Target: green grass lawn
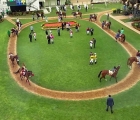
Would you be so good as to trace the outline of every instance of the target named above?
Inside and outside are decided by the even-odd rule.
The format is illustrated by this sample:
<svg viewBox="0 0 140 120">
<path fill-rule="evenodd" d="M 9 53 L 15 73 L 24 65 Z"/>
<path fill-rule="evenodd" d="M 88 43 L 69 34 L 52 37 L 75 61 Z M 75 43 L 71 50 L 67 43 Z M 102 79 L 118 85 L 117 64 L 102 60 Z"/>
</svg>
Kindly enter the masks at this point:
<svg viewBox="0 0 140 120">
<path fill-rule="evenodd" d="M 126 91 L 113 96 L 115 102 L 114 109 L 114 114 L 107 113 L 105 110 L 106 106 L 106 98 L 98 99 L 94 100 L 80 101 L 64 101 L 44 98 L 27 92 L 16 83 L 11 76 L 9 70 L 7 63 L 7 45 L 8 41 L 7 30 L 14 26 L 5 20 L 3 23 L 0 23 L 0 45 L 1 43 L 0 50 L 1 55 L 0 60 L 0 89 L 1 93 L 0 98 L 1 98 L 0 103 L 1 112 L 0 113 L 0 120 L 123 120 L 121 119 L 128 120 L 139 120 L 140 103 L 139 99 L 139 95 L 140 81 L 134 86 L 130 89 Z M 59 41 L 55 40 L 55 44 L 48 46 L 47 42 L 45 38 L 45 33 L 38 27 L 40 27 L 39 23 L 34 26 L 35 30 L 40 29 L 40 34 L 38 31 L 37 36 L 43 35 L 40 38 L 42 41 L 37 40 L 37 43 L 34 42 L 30 44 L 28 36 L 29 28 L 25 29 L 20 35 L 19 37 L 21 44 L 20 49 L 25 49 L 23 50 L 29 49 L 25 45 L 30 45 L 30 50 L 28 54 L 23 52 L 23 54 L 19 56 L 21 61 L 25 61 L 28 68 L 34 71 L 35 65 L 32 65 L 29 60 L 24 60 L 25 57 L 27 57 L 27 54 L 32 55 L 37 53 L 33 53 L 32 49 L 40 52 L 41 53 L 36 55 L 40 60 L 44 57 L 40 58 L 40 54 L 46 53 L 48 51 L 41 51 L 42 47 L 38 45 L 46 46 L 46 50 L 54 50 L 51 48 L 55 47 L 57 50 L 57 46 L 63 44 L 68 45 L 68 41 L 70 41 L 69 36 L 66 31 L 61 36 L 65 35 L 69 38 L 64 41 L 66 42 L 60 42 L 64 39 L 59 39 Z M 108 36 L 104 32 L 100 30 L 100 34 L 97 32 L 99 28 L 97 28 L 95 32 L 95 38 L 99 37 L 96 49 L 99 61 L 97 65 L 104 64 L 104 65 L 99 67 L 105 68 L 106 66 L 108 69 L 114 65 L 113 61 L 107 65 L 102 60 L 100 57 L 103 52 L 108 53 L 102 50 L 105 50 L 100 47 L 103 43 L 103 40 L 106 40 L 107 44 L 103 46 L 107 49 L 107 50 L 116 44 L 115 50 L 113 49 L 116 53 L 115 52 L 116 57 L 123 53 L 127 56 L 128 56 L 126 52 Z M 139 36 L 135 33 L 126 28 L 118 23 L 112 20 L 113 23 L 111 27 L 114 31 L 122 27 L 124 27 L 126 33 L 128 33 L 126 37 L 127 37 L 129 42 L 132 43 L 135 48 L 139 48 L 138 40 Z M 78 46 L 85 50 L 83 54 L 80 53 L 84 51 L 80 51 L 78 58 L 82 58 L 82 55 L 86 56 L 86 60 L 84 65 L 89 67 L 88 65 L 89 57 L 88 58 L 89 52 L 89 40 L 91 37 L 85 35 L 85 32 L 80 36 L 81 42 Z M 105 82 L 105 81 L 100 84 L 102 88 L 106 84 L 115 84 L 115 81 L 112 80 L 112 82 Z M 71 42 L 72 46 L 77 45 L 78 39 L 73 38 L 74 41 Z M 37 76 L 36 72 L 34 78 L 32 79 L 35 83 L 39 84 L 38 79 L 35 79 Z M 126 74 L 128 69 L 127 68 L 126 73 L 119 72 L 119 78 Z M 87 21 L 85 26 L 85 23 L 80 27 L 82 31 L 82 27 L 90 25 Z M 94 66 L 91 66 L 90 70 L 99 69 Z M 109 58 L 110 60 L 111 56 L 113 60 L 115 60 L 114 55 L 113 57 L 111 52 Z M 54 31 L 53 31 L 56 39 L 58 34 Z M 108 46 L 108 41 L 110 42 L 112 46 Z M 120 70 L 124 69 L 126 66 L 122 66 Z M 59 48 L 62 52 L 63 45 Z M 77 33 L 74 33 L 74 37 L 79 37 L 75 35 Z M 95 29 L 97 27 L 92 24 Z M 118 48 L 120 48 L 120 52 L 118 52 Z M 25 39 L 22 39 L 24 34 Z M 18 52 L 21 52 L 18 47 Z M 39 64 L 42 64 L 42 62 L 39 61 Z M 97 79 L 96 85 L 99 81 Z M 82 24 L 81 20 L 78 21 Z M 83 39 L 87 37 L 89 39 Z M 72 48 L 70 45 L 70 51 Z M 58 56 L 60 54 L 58 50 Z M 37 67 L 35 70 L 39 70 Z M 35 47 L 39 48 L 36 50 Z M 33 60 L 35 64 L 36 61 Z M 100 35 L 105 35 L 105 36 Z M 94 53 L 94 48 L 93 51 Z M 124 60 L 125 62 L 125 57 Z M 59 59 L 58 60 L 60 63 Z M 50 68 L 45 68 L 48 69 Z"/>
<path fill-rule="evenodd" d="M 139 50 L 140 48 L 139 43 L 138 45 L 139 39 L 139 34 L 136 33 L 130 29 L 129 29 L 121 24 L 120 25 L 117 21 L 116 23 L 116 20 L 110 18 L 111 23 L 112 21 L 111 28 L 114 32 L 117 32 L 118 30 L 123 28 L 124 29 L 124 33 L 126 36 L 126 38 L 127 42 L 131 43 L 135 48 Z M 101 21 L 106 20 L 106 16 L 103 16 L 101 19 Z"/>
<path fill-rule="evenodd" d="M 115 84 L 115 80 L 113 78 L 112 82 L 105 82 L 104 79 L 102 84 L 99 83 L 99 79 L 97 77 L 99 73 L 102 69 L 112 69 L 113 66 L 121 65 L 122 66 L 119 72 L 118 76 L 118 80 L 120 80 L 127 74 L 129 70 L 125 64 L 128 57 L 128 55 L 120 45 L 119 45 L 111 38 L 95 25 L 87 21 L 77 19 L 81 26 L 80 28 L 80 32 L 76 33 L 74 27 L 73 30 L 74 34 L 72 39 L 69 36 L 69 32 L 65 30 L 60 32 L 62 36 L 58 37 L 57 30 L 51 30 L 55 37 L 54 39 L 55 43 L 52 45 L 48 45 L 46 40 L 45 31 L 41 30 L 40 23 L 33 25 L 35 30 L 37 34 L 37 41 L 33 41 L 33 43 L 30 43 L 28 37 L 29 31 L 29 27 L 22 31 L 18 39 L 18 47 L 17 49 L 21 64 L 25 63 L 28 69 L 33 71 L 35 75 L 32 81 L 44 87 L 57 90 L 70 91 L 81 91 L 95 89 L 107 86 L 113 84 Z M 91 51 L 97 53 L 98 63 L 97 65 L 89 65 L 89 54 Z M 97 45 L 95 49 L 89 49 L 89 42 L 94 36 L 97 41 Z M 86 30 L 89 26 L 94 28 L 95 31 L 93 36 L 86 35 Z M 115 51 L 122 51 L 121 53 Z M 109 54 L 106 52 L 109 51 Z"/>
</svg>

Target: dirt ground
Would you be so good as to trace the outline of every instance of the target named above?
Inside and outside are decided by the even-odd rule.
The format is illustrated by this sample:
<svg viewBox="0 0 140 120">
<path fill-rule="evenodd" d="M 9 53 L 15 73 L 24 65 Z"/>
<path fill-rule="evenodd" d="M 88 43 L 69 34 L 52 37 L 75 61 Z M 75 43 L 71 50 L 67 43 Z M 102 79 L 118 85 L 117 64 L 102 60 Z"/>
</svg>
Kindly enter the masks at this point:
<svg viewBox="0 0 140 120">
<path fill-rule="evenodd" d="M 99 98 L 106 97 L 110 94 L 112 95 L 117 94 L 130 88 L 138 82 L 140 78 L 139 69 L 140 69 L 138 65 L 135 63 L 134 62 L 132 68 L 125 78 L 117 83 L 107 87 L 99 89 L 89 91 L 75 92 L 69 92 L 52 90 L 39 86 L 30 81 L 31 85 L 27 84 L 25 80 L 26 79 L 20 80 L 19 74 L 13 74 L 13 72 L 17 71 L 17 69 L 21 66 L 15 65 L 14 68 L 11 64 L 11 62 L 7 56 L 7 61 L 9 66 L 9 68 L 11 75 L 14 79 L 19 85 L 20 86 L 27 91 L 33 93 L 37 95 L 42 96 L 49 98 L 64 100 L 72 100 L 76 101 L 83 100 L 95 99 Z M 11 37 L 9 40 L 7 51 L 7 55 L 11 52 L 14 54 L 17 54 L 16 45 L 17 47 L 17 37 Z M 117 42 L 119 43 L 116 43 L 122 45 L 125 49 L 130 55 L 131 56 L 135 56 L 135 55 L 137 51 L 133 46 L 126 42 L 124 43 Z M 101 28 L 100 17 L 109 11 L 105 11 L 98 14 L 98 21 L 95 22 L 95 24 Z M 115 34 L 113 31 L 105 29 L 106 33 L 110 35 L 110 36 L 114 38 Z M 22 26 L 22 29 L 32 24 L 38 23 L 40 21 L 35 21 L 26 24 Z M 7 17 L 7 20 L 12 23 L 15 24 L 10 18 L 11 17 Z"/>
</svg>

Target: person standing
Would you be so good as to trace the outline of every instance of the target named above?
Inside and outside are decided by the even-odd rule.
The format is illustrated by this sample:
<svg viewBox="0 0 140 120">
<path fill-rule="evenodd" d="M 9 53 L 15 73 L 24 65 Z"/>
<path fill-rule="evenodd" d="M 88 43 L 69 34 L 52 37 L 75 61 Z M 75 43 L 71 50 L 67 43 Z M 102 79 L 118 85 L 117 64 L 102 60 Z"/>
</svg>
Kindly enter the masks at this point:
<svg viewBox="0 0 140 120">
<path fill-rule="evenodd" d="M 45 17 L 45 21 L 48 22 L 48 19 L 46 15 Z"/>
<path fill-rule="evenodd" d="M 89 26 L 86 31 L 87 35 L 89 35 L 90 30 Z"/>
<path fill-rule="evenodd" d="M 30 26 L 31 33 L 33 33 L 33 26 Z"/>
<path fill-rule="evenodd" d="M 123 27 L 120 31 L 120 37 L 123 33 L 124 35 L 124 31 Z"/>
<path fill-rule="evenodd" d="M 110 96 L 112 95 L 109 95 L 106 102 L 107 106 L 106 110 L 107 112 L 110 106 L 111 113 L 113 113 L 113 109 L 114 101 L 112 97 Z"/>
<path fill-rule="evenodd" d="M 105 22 L 104 20 L 102 23 L 102 30 L 104 28 Z"/>
<path fill-rule="evenodd" d="M 32 42 L 32 33 L 30 33 L 29 36 L 30 42 Z"/>
<path fill-rule="evenodd" d="M 62 31 L 64 28 L 64 22 L 61 23 Z"/>
<path fill-rule="evenodd" d="M 77 33 L 78 31 L 78 27 L 77 23 L 75 27 L 76 31 Z"/>
<path fill-rule="evenodd" d="M 50 35 L 50 41 L 53 45 L 54 41 L 54 37 L 51 33 Z"/>
<path fill-rule="evenodd" d="M 36 32 L 34 31 L 33 35 L 35 42 L 36 40 Z"/>
<path fill-rule="evenodd" d="M 93 35 L 94 29 L 92 28 L 90 29 L 91 37 Z"/>
<path fill-rule="evenodd" d="M 93 43 L 94 49 L 96 44 L 96 39 L 94 37 L 93 39 Z"/>
<path fill-rule="evenodd" d="M 73 32 L 70 28 L 70 38 L 74 37 L 73 36 Z"/>
<path fill-rule="evenodd" d="M 50 35 L 46 35 L 47 41 L 48 39 L 48 44 L 50 44 Z"/>
<path fill-rule="evenodd" d="M 58 26 L 57 33 L 58 31 L 58 36 L 60 36 L 60 28 Z"/>
<path fill-rule="evenodd" d="M 87 13 L 88 8 L 86 4 L 85 9 Z"/>
<path fill-rule="evenodd" d="M 33 22 L 35 19 L 35 14 L 33 12 L 32 17 Z"/>
<path fill-rule="evenodd" d="M 47 35 L 48 35 L 48 31 L 47 28 L 45 32 L 46 34 Z"/>
<path fill-rule="evenodd" d="M 8 36 L 9 38 L 11 33 L 10 30 L 7 31 Z"/>
<path fill-rule="evenodd" d="M 92 49 L 93 44 L 93 40 L 90 40 L 90 48 Z"/>
<path fill-rule="evenodd" d="M 107 13 L 107 20 L 109 20 L 109 13 Z"/>
</svg>

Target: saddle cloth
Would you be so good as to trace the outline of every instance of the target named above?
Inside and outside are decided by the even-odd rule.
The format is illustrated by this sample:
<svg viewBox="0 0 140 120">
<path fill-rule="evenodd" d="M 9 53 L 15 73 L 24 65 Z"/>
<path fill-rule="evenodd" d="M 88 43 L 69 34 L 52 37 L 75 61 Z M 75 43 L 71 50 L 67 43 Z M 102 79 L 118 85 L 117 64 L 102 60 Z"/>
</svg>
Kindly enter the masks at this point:
<svg viewBox="0 0 140 120">
<path fill-rule="evenodd" d="M 109 75 L 112 75 L 113 73 L 113 71 L 109 70 Z"/>
</svg>

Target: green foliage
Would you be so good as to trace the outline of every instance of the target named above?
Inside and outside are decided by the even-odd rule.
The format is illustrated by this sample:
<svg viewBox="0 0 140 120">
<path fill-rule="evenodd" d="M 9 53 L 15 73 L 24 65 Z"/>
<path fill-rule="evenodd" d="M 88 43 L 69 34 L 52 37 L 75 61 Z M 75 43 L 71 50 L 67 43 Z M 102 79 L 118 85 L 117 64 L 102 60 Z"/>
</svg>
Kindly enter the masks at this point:
<svg viewBox="0 0 140 120">
<path fill-rule="evenodd" d="M 66 0 L 65 5 L 70 5 L 71 4 L 71 0 Z"/>
</svg>

